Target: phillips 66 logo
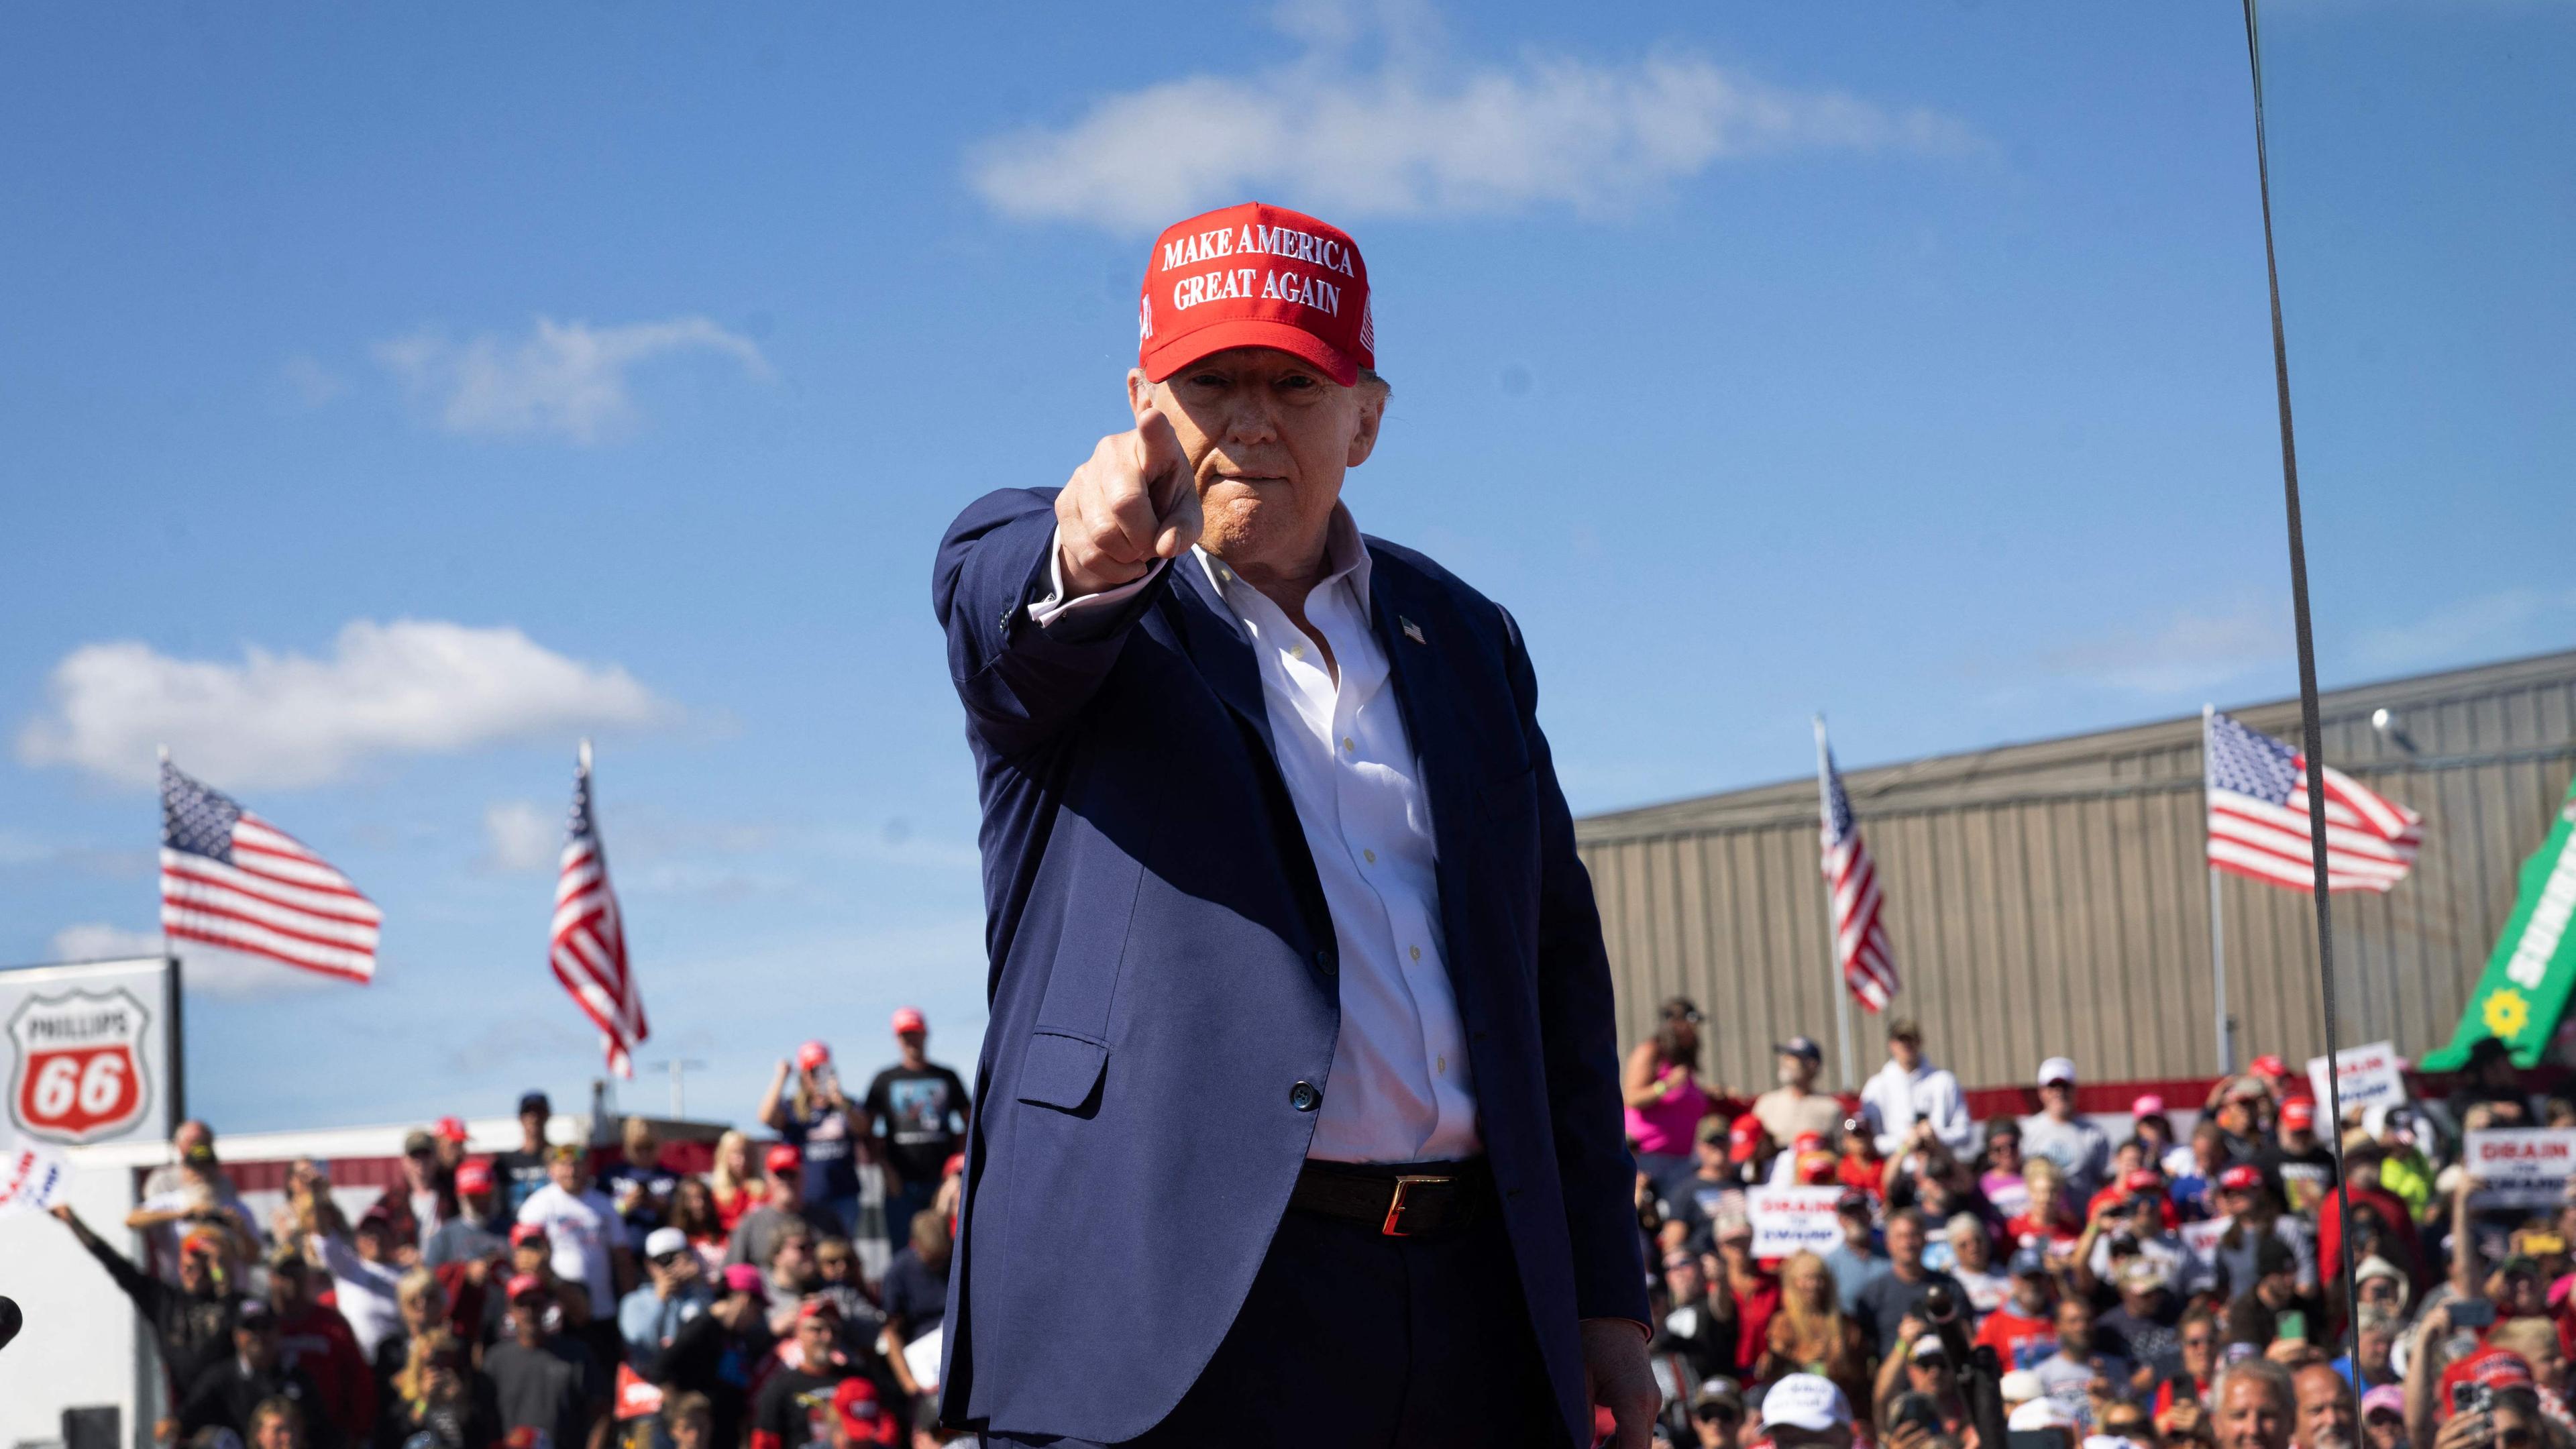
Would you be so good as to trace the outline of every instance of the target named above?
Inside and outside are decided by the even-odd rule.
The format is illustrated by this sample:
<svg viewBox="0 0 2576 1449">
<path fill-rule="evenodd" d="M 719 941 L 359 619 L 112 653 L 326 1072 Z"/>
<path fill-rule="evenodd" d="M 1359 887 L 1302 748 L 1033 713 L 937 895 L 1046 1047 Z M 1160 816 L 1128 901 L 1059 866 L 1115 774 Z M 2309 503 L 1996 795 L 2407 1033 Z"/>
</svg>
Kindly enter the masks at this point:
<svg viewBox="0 0 2576 1449">
<path fill-rule="evenodd" d="M 12 1119 L 28 1135 L 75 1145 L 113 1134 L 140 1121 L 150 1104 L 150 1084 L 145 1078 L 142 1042 L 150 1014 L 132 994 L 120 988 L 102 992 L 76 991 L 63 997 L 30 997 L 10 1019 L 7 1030 L 17 1053 L 9 1099 Z"/>
</svg>

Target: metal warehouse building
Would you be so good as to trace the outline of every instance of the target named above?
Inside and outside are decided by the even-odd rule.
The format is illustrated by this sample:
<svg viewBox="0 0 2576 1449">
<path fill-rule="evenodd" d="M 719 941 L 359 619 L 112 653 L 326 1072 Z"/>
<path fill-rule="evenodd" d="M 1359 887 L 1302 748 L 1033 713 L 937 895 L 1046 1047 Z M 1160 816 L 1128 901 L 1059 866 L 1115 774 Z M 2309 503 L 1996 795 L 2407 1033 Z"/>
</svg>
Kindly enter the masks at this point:
<svg viewBox="0 0 2576 1449">
<path fill-rule="evenodd" d="M 2024 1084 L 2044 1055 L 2069 1054 L 2090 1080 L 2190 1078 L 2218 1072 L 2201 802 L 2200 718 L 2195 717 L 1846 772 L 1845 781 L 1887 894 L 1887 926 L 1905 985 L 1890 1011 L 1922 1020 L 1931 1053 L 1970 1086 Z M 2514 901 L 2517 867 L 2544 837 L 2576 767 L 2576 651 L 2329 692 L 2322 700 L 2326 762 L 2423 814 L 2425 842 L 2413 874 L 2389 894 L 2337 896 L 2335 930 L 2342 1044 L 2392 1039 L 2410 1059 L 2446 1042 Z M 1686 994 L 1704 1009 L 1704 1068 L 1713 1081 L 1741 1090 L 1769 1084 L 1773 1042 L 1800 1031 L 1827 1043 L 1830 1081 L 1836 1005 L 1819 860 L 1817 783 L 1802 779 L 1579 820 L 1577 837 L 1601 910 L 1626 1042 L 1651 1032 L 1660 1000 Z M 2231 875 L 2222 878 L 2227 984 L 2237 1063 L 2266 1050 L 2299 1062 L 2323 1051 L 2311 897 Z M 2295 700 L 2225 709 L 2248 725 L 2296 743 L 2299 711 Z M 1854 1008 L 1853 1056 L 1863 1076 L 1884 1057 L 1880 1021 Z"/>
</svg>

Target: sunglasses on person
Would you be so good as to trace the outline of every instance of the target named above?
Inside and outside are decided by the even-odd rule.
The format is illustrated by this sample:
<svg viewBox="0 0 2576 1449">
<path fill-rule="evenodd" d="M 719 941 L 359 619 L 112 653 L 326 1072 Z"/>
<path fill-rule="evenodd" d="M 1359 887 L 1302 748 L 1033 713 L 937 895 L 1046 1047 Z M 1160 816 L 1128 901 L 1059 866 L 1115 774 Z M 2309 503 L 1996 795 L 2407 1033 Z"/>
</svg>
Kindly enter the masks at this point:
<svg viewBox="0 0 2576 1449">
<path fill-rule="evenodd" d="M 649 1257 L 649 1261 L 655 1266 L 667 1269 L 691 1254 L 692 1250 L 684 1248 Z"/>
<path fill-rule="evenodd" d="M 825 1270 L 831 1270 L 850 1267 L 853 1261 L 847 1254 L 828 1253 L 818 1255 L 817 1260 L 818 1267 Z"/>
<path fill-rule="evenodd" d="M 1669 1009 L 1664 1014 L 1667 1019 L 1696 1025 L 1702 1023 L 1704 1018 L 1698 1009 Z"/>
<path fill-rule="evenodd" d="M 1743 1416 L 1740 1411 L 1724 1404 L 1702 1405 L 1694 1411 L 1694 1416 L 1699 1422 L 1724 1424 L 1731 1426 L 1739 1422 Z"/>
</svg>

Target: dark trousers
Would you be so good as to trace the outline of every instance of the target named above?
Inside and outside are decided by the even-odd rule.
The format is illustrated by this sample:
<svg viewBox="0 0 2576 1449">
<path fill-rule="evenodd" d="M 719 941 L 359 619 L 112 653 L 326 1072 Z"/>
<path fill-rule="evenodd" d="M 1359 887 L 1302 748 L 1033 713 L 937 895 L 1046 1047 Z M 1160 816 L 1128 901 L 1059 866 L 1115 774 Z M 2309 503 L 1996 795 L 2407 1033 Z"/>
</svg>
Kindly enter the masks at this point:
<svg viewBox="0 0 2576 1449">
<path fill-rule="evenodd" d="M 1432 1238 L 1392 1238 L 1367 1225 L 1292 1210 L 1285 1214 L 1243 1307 L 1205 1370 L 1168 1418 L 1124 1449 L 1312 1449 L 1323 1444 L 1342 1449 L 1566 1449 L 1567 1433 L 1541 1362 L 1503 1224 L 1494 1213 L 1454 1233 Z M 1089 1440 L 994 1432 L 984 1444 L 1039 1449 L 1108 1449 Z"/>
</svg>

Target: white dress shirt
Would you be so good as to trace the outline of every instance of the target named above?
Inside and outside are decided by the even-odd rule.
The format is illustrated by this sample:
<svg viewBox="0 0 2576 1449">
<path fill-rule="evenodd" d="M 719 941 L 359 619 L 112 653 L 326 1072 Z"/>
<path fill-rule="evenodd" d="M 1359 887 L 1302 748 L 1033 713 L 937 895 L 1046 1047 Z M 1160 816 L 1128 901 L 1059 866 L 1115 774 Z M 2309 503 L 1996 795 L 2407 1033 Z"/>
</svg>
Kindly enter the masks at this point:
<svg viewBox="0 0 2576 1449">
<path fill-rule="evenodd" d="M 1308 1156 L 1350 1162 L 1405 1162 L 1462 1159 L 1482 1151 L 1464 1033 L 1447 971 L 1435 871 L 1437 843 L 1417 756 L 1404 726 L 1384 649 L 1369 623 L 1371 561 L 1348 509 L 1336 505 L 1326 541 L 1329 573 L 1308 592 L 1305 614 L 1338 665 L 1338 681 L 1314 642 L 1277 605 L 1205 550 L 1193 549 L 1188 567 L 1200 568 L 1251 642 L 1258 664 L 1279 769 L 1297 813 L 1334 925 L 1339 962 L 1340 1030 Z M 1040 626 L 1123 602 L 1152 578 L 1068 601 L 1057 560 L 1049 598 L 1029 607 Z"/>
</svg>

